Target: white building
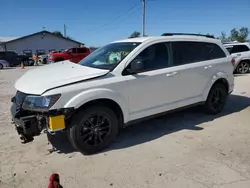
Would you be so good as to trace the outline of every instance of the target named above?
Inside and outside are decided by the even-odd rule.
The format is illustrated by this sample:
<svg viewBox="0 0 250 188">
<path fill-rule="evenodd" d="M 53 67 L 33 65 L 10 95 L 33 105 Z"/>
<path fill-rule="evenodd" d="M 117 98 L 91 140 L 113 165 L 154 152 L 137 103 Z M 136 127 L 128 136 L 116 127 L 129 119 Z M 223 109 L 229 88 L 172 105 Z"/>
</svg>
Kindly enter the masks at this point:
<svg viewBox="0 0 250 188">
<path fill-rule="evenodd" d="M 42 31 L 33 34 L 18 38 L 4 37 L 6 38 L 0 37 L 0 51 L 13 51 L 19 54 L 23 54 L 24 51 L 31 51 L 32 53 L 36 53 L 38 49 L 40 52 L 41 50 L 46 52 L 44 53 L 47 53 L 53 50 L 62 50 L 73 47 L 78 47 L 84 45 L 83 43 L 67 38 L 58 36 L 48 31 Z"/>
</svg>

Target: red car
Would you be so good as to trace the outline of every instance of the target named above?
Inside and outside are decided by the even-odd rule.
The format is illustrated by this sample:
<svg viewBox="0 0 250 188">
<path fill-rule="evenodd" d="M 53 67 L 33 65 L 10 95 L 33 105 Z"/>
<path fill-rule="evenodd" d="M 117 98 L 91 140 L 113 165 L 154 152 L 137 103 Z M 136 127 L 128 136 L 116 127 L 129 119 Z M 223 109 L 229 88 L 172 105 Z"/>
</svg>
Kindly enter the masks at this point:
<svg viewBox="0 0 250 188">
<path fill-rule="evenodd" d="M 49 53 L 48 56 L 48 61 L 51 62 L 57 62 L 66 60 L 70 60 L 71 62 L 78 63 L 87 56 L 91 53 L 89 48 L 85 47 L 77 47 L 75 48 L 70 48 L 62 52 L 58 53 Z"/>
</svg>

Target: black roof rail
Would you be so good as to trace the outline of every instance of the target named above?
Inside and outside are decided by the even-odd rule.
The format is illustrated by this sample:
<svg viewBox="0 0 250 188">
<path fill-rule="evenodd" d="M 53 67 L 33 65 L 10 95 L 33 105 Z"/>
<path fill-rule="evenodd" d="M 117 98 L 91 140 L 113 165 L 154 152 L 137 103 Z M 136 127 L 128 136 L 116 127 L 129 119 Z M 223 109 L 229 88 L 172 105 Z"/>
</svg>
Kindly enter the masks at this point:
<svg viewBox="0 0 250 188">
<path fill-rule="evenodd" d="M 209 38 L 216 38 L 214 36 L 210 35 L 197 34 L 189 33 L 164 33 L 160 36 L 167 36 L 182 35 L 186 35 L 197 36 L 201 36 Z"/>
</svg>

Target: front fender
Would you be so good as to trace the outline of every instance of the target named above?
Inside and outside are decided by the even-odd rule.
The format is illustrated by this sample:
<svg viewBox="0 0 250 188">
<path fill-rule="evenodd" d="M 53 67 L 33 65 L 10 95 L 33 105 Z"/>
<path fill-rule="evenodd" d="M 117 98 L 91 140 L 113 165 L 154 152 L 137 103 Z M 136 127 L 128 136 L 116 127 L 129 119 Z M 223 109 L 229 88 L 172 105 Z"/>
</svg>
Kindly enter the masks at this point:
<svg viewBox="0 0 250 188">
<path fill-rule="evenodd" d="M 124 119 L 124 122 L 127 122 L 129 117 L 129 109 L 126 100 L 123 96 L 116 92 L 112 90 L 103 88 L 104 89 L 97 88 L 99 89 L 93 89 L 85 91 L 82 92 L 73 97 L 73 98 L 66 103 L 64 107 L 67 108 L 73 107 L 73 108 L 77 109 L 88 102 L 99 99 L 109 99 L 117 103 L 120 107 L 122 111 Z"/>
<path fill-rule="evenodd" d="M 203 93 L 203 101 L 206 101 L 209 93 L 212 87 L 216 81 L 223 78 L 223 79 L 227 80 L 228 84 L 230 83 L 229 81 L 230 79 L 234 79 L 232 75 L 232 78 L 228 76 L 225 72 L 218 72 L 212 76 L 209 80 L 209 81 L 206 86 Z M 230 88 L 230 85 L 229 86 Z"/>
</svg>

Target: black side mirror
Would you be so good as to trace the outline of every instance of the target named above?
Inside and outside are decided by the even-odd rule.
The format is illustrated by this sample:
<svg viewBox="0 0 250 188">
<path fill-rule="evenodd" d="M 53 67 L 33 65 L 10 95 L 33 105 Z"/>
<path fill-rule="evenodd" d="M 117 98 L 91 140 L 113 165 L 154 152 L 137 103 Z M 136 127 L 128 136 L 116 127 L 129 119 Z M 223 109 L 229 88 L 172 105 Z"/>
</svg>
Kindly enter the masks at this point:
<svg viewBox="0 0 250 188">
<path fill-rule="evenodd" d="M 139 72 L 144 69 L 145 65 L 144 61 L 142 60 L 135 60 L 131 62 L 130 67 L 128 70 L 129 73 L 131 74 L 135 74 Z"/>
</svg>

